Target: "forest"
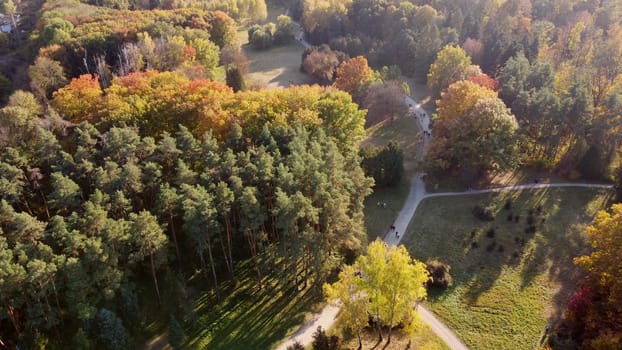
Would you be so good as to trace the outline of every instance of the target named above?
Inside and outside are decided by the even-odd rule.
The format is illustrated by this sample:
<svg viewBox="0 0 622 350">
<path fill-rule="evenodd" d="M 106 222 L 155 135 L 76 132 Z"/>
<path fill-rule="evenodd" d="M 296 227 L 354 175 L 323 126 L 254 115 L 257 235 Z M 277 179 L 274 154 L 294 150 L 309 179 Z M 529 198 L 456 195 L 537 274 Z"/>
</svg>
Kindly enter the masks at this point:
<svg viewBox="0 0 622 350">
<path fill-rule="evenodd" d="M 163 288 L 198 277 L 218 302 L 230 292 L 222 283 L 237 284 L 240 263 L 250 263 L 257 293 L 263 293 L 268 275 L 298 292 L 336 279 L 339 270 L 365 253 L 369 241 L 364 222 L 364 199 L 376 189 L 397 186 L 403 178 L 403 155 L 393 142 L 384 149 L 360 146 L 368 128 L 410 112 L 403 99 L 410 94 L 409 79 L 427 85 L 432 98 L 432 137 L 424 159 L 417 166 L 432 182 L 450 178 L 468 186 L 488 176 L 524 168 L 552 173 L 569 180 L 607 181 L 622 189 L 620 145 L 622 130 L 622 2 L 611 0 L 289 0 L 282 4 L 289 14 L 267 24 L 268 4 L 262 0 L 154 0 L 146 1 L 2 0 L 1 12 L 14 21 L 21 12 L 21 29 L 0 35 L 0 348 L 92 348 L 123 349 L 135 347 L 145 305 L 166 303 Z M 569 300 L 559 344 L 605 350 L 622 341 L 620 286 L 610 278 L 621 267 L 611 247 L 619 246 L 621 208 L 615 204 L 610 212 L 599 213 L 586 235 L 595 252 L 574 259 L 588 274 Z M 317 84 L 274 89 L 252 89 L 245 82 L 249 61 L 239 43 L 240 30 L 256 51 L 294 43 L 294 24 L 299 22 L 306 41 L 315 46 L 305 49 L 298 64 Z"/>
</svg>

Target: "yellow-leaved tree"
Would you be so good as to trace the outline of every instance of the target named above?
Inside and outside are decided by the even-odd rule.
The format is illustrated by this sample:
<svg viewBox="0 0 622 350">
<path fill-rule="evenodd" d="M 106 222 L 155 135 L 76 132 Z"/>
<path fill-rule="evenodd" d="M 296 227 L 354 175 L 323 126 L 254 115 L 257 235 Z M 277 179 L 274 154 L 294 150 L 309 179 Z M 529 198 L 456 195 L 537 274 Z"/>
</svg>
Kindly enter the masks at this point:
<svg viewBox="0 0 622 350">
<path fill-rule="evenodd" d="M 424 284 L 430 279 L 424 263 L 412 259 L 404 246 L 390 247 L 385 243 L 377 239 L 368 246 L 366 254 L 358 258 L 354 265 L 345 267 L 339 276 L 339 280 L 331 285 L 324 285 L 324 291 L 329 301 L 341 305 L 340 319 L 345 327 L 357 333 L 359 337 L 359 349 L 361 346 L 360 331 L 367 324 L 368 314 L 372 316 L 378 330 L 380 340 L 382 340 L 381 326 L 387 326 L 389 330 L 387 344 L 391 341 L 392 327 L 400 323 L 407 325 L 404 329 L 409 333 L 414 333 L 418 319 L 415 313 L 415 307 L 419 301 L 426 298 L 427 294 Z"/>
</svg>

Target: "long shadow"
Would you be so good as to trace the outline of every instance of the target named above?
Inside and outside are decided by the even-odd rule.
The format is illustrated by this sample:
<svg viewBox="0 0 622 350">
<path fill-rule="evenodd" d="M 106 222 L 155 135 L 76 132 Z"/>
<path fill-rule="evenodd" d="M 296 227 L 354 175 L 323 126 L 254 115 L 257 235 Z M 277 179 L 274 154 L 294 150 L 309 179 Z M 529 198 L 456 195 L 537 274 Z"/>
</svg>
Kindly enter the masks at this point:
<svg viewBox="0 0 622 350">
<path fill-rule="evenodd" d="M 559 290 L 553 297 L 553 310 L 549 316 L 548 323 L 554 325 L 558 323 L 564 311 L 568 299 L 573 292 L 577 289 L 579 281 L 585 276 L 585 272 L 579 267 L 573 264 L 573 258 L 580 255 L 589 254 L 590 249 L 585 238 L 585 225 L 589 225 L 593 219 L 596 213 L 594 210 L 588 210 L 588 199 L 582 201 L 584 204 L 579 211 L 582 215 L 569 222 L 563 226 L 566 230 L 563 235 L 557 237 L 557 244 L 549 244 L 549 248 L 546 252 L 546 258 L 552 262 L 548 270 L 550 280 L 554 281 L 560 284 Z M 613 193 L 609 192 L 603 196 L 600 203 L 596 203 L 596 207 L 607 208 L 613 199 Z"/>
</svg>

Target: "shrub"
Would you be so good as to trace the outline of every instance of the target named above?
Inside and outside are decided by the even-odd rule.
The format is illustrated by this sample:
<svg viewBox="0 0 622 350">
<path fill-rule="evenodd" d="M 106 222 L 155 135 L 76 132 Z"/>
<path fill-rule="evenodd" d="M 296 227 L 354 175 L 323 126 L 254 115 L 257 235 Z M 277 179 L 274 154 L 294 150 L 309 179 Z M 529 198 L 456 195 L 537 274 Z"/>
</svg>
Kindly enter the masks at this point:
<svg viewBox="0 0 622 350">
<path fill-rule="evenodd" d="M 530 224 L 530 226 L 534 224 L 535 220 L 534 216 L 530 213 L 527 217 L 526 221 L 529 226 Z"/>
<path fill-rule="evenodd" d="M 520 215 L 516 215 L 514 218 L 514 220 L 517 224 L 518 223 L 520 219 Z"/>
<path fill-rule="evenodd" d="M 512 203 L 510 199 L 506 200 L 504 207 L 505 210 L 510 210 L 511 208 Z"/>
<path fill-rule="evenodd" d="M 473 208 L 472 213 L 475 217 L 482 221 L 493 221 L 494 219 L 494 215 L 492 211 L 488 208 L 486 208 L 480 205 L 478 205 Z"/>
<path fill-rule="evenodd" d="M 486 251 L 489 252 L 493 251 L 496 247 L 496 243 L 497 242 L 493 241 L 486 247 Z"/>
<path fill-rule="evenodd" d="M 528 234 L 534 234 L 536 231 L 536 227 L 533 225 L 531 225 L 526 228 L 525 229 L 525 233 Z"/>
<path fill-rule="evenodd" d="M 503 245 L 499 245 L 498 248 L 498 252 L 504 252 L 504 247 Z"/>
<path fill-rule="evenodd" d="M 339 337 L 335 336 L 328 336 L 320 325 L 317 329 L 313 335 L 312 348 L 314 350 L 335 350 L 339 349 Z"/>
<path fill-rule="evenodd" d="M 495 234 L 496 233 L 494 228 L 491 228 L 487 230 L 486 235 L 489 238 L 494 238 Z"/>
<path fill-rule="evenodd" d="M 507 221 L 513 221 L 513 215 L 514 214 L 510 213 L 507 218 Z"/>
<path fill-rule="evenodd" d="M 474 241 L 471 243 L 471 247 L 474 248 L 478 248 L 479 245 L 478 244 L 476 241 Z"/>
<path fill-rule="evenodd" d="M 286 350 L 305 350 L 305 348 L 302 344 L 297 341 L 295 343 L 289 346 L 288 346 Z"/>
<path fill-rule="evenodd" d="M 442 288 L 443 289 L 448 287 L 452 285 L 453 281 L 452 277 L 450 273 L 451 266 L 442 262 L 438 260 L 434 259 L 427 262 L 426 267 L 430 275 L 431 279 L 426 283 L 426 287 Z"/>
<path fill-rule="evenodd" d="M 8 78 L 1 74 L 0 75 L 0 103 L 4 102 L 9 96 L 10 95 L 12 90 L 12 86 L 11 82 Z"/>
</svg>

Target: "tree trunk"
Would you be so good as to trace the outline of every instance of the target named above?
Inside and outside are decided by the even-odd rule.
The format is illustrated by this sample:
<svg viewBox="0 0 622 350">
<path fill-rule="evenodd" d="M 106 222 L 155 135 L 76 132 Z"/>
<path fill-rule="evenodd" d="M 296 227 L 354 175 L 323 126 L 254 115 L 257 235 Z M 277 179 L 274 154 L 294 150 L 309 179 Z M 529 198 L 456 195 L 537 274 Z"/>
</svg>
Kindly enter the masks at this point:
<svg viewBox="0 0 622 350">
<path fill-rule="evenodd" d="M 152 276 L 158 299 L 159 304 L 161 304 L 161 298 L 158 283 L 156 274 L 155 269 L 154 261 L 153 257 L 153 253 L 151 253 L 150 256 L 150 261 Z"/>
<path fill-rule="evenodd" d="M 230 279 L 233 281 L 235 278 L 234 268 L 232 256 L 232 251 L 231 226 L 230 219 L 228 215 L 226 215 L 225 218 L 226 233 L 227 239 L 227 252 L 229 259 L 231 263 Z"/>
<path fill-rule="evenodd" d="M 181 264 L 181 260 L 178 243 L 174 226 L 173 217 L 174 217 L 171 211 L 169 209 L 169 224 L 173 238 L 174 243 L 178 260 L 179 264 Z"/>
<path fill-rule="evenodd" d="M 253 261 L 254 262 L 257 274 L 258 284 L 258 289 L 261 290 L 263 289 L 262 284 L 262 277 L 260 268 L 257 256 L 256 243 L 254 235 L 254 231 L 250 228 L 248 231 L 247 237 Z"/>
<path fill-rule="evenodd" d="M 358 344 L 358 350 L 361 350 L 362 348 L 362 341 L 360 331 L 360 329 L 357 329 L 357 334 L 359 346 Z"/>
<path fill-rule="evenodd" d="M 207 238 L 208 256 L 209 256 L 212 273 L 215 285 L 215 290 L 217 298 L 220 302 L 220 300 L 217 277 L 216 275 L 215 266 L 213 258 L 211 246 L 211 241 L 208 233 Z"/>
</svg>

